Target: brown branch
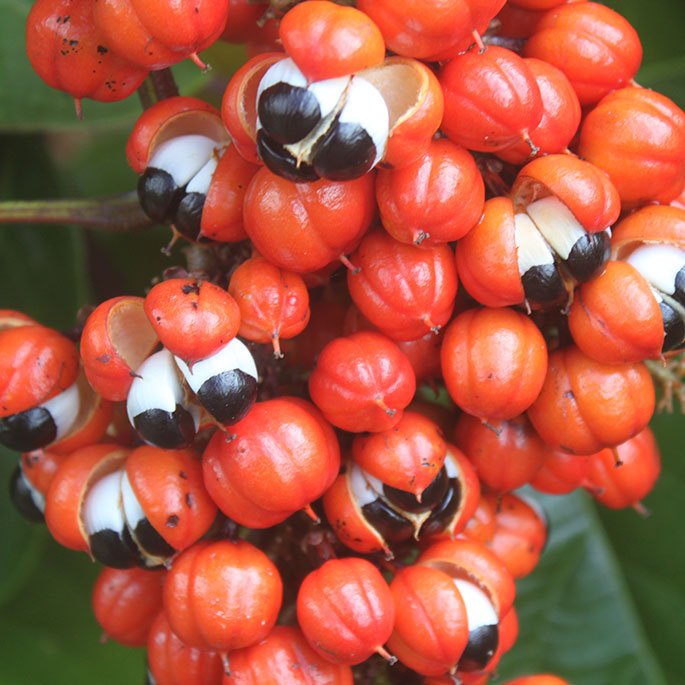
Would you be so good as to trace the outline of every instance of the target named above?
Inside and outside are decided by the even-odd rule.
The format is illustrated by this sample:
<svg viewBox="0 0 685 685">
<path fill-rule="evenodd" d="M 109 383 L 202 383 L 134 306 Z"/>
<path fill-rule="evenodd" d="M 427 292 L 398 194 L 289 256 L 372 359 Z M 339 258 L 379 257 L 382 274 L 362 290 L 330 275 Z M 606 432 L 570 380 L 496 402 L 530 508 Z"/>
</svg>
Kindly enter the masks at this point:
<svg viewBox="0 0 685 685">
<path fill-rule="evenodd" d="M 142 211 L 135 190 L 121 195 L 79 200 L 72 199 L 15 201 L 0 202 L 0 224 L 46 224 L 79 225 L 87 228 L 119 233 L 138 231 L 150 227 L 152 223 Z"/>
</svg>

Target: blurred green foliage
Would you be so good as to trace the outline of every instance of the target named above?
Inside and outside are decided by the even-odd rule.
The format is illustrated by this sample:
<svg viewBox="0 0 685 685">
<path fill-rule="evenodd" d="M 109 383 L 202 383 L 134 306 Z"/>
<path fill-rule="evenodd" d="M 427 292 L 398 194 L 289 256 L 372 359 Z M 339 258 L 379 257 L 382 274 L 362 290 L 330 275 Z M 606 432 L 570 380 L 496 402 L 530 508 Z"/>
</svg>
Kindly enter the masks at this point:
<svg viewBox="0 0 685 685">
<path fill-rule="evenodd" d="M 585 493 L 563 498 L 541 498 L 551 520 L 551 539 L 538 569 L 519 585 L 518 607 L 521 626 L 519 644 L 502 662 L 502 677 L 545 670 L 557 672 L 576 685 L 675 685 L 685 682 L 685 661 L 680 652 L 685 612 L 685 546 L 681 544 L 682 494 L 685 490 L 685 422 L 681 416 L 660 416 L 653 423 L 663 450 L 664 472 L 658 485 L 645 503 L 653 514 L 646 519 L 631 511 L 600 511 Z M 103 685 L 132 685 L 144 681 L 142 652 L 99 643 L 99 630 L 89 608 L 90 592 L 97 569 L 86 557 L 60 549 L 42 527 L 23 522 L 4 496 L 0 501 L 0 685 L 70 685 L 93 682 Z M 85 102 L 85 122 L 75 120 L 71 99 L 44 86 L 31 70 L 23 50 L 23 28 L 29 0 L 0 0 L 0 200 L 88 196 L 122 192 L 135 186 L 135 176 L 126 166 L 123 151 L 128 130 L 140 109 L 135 97 L 114 106 Z M 0 306 L 21 309 L 46 324 L 65 329 L 73 326 L 78 308 L 116 294 L 141 292 L 165 266 L 178 262 L 178 251 L 170 260 L 159 253 L 169 234 L 160 228 L 133 237 L 84 232 L 67 226 L 0 226 Z M 645 57 L 638 80 L 685 104 L 685 56 L 682 39 L 685 16 L 684 0 L 618 0 L 608 3 L 627 17 L 642 36 Z M 230 69 L 239 64 L 240 51 L 219 46 L 208 60 L 221 68 L 206 77 L 188 63 L 175 68 L 183 95 L 202 90 L 217 103 Z M 16 458 L 3 450 L 0 456 L 0 481 L 7 482 Z"/>
</svg>

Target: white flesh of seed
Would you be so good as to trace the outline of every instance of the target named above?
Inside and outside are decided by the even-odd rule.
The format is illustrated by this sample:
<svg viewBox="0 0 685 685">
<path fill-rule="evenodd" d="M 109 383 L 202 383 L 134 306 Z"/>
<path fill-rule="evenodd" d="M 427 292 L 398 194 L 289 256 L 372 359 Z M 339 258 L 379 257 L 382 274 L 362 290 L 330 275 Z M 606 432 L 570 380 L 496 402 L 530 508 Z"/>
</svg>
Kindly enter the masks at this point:
<svg viewBox="0 0 685 685">
<path fill-rule="evenodd" d="M 218 159 L 214 154 L 212 157 L 198 172 L 188 183 L 185 190 L 188 193 L 194 192 L 206 195 L 209 189 L 213 176 L 218 164 Z"/>
<path fill-rule="evenodd" d="M 380 480 L 367 473 L 357 465 L 353 463 L 349 466 L 350 470 L 348 480 L 350 490 L 354 500 L 360 508 L 375 501 L 382 494 L 382 484 Z"/>
<path fill-rule="evenodd" d="M 493 605 L 486 594 L 478 586 L 471 582 L 460 578 L 454 578 L 453 580 L 462 597 L 466 609 L 468 628 L 470 632 L 482 626 L 498 625 L 498 617 Z"/>
<path fill-rule="evenodd" d="M 292 59 L 286 58 L 274 64 L 266 71 L 259 84 L 256 97 L 257 109 L 260 97 L 265 90 L 281 82 L 296 87 L 307 88 L 307 79 L 295 64 Z M 257 115 L 256 130 L 259 131 L 262 127 L 261 121 Z"/>
<path fill-rule="evenodd" d="M 99 479 L 88 491 L 83 507 L 82 515 L 86 532 L 90 536 L 104 530 L 111 530 L 121 534 L 125 528 L 125 519 L 121 496 L 121 485 L 123 470 L 118 470 Z"/>
<path fill-rule="evenodd" d="M 562 259 L 566 260 L 577 241 L 586 235 L 586 231 L 567 207 L 557 197 L 547 197 L 530 204 L 525 210 L 549 244 Z"/>
<path fill-rule="evenodd" d="M 134 531 L 139 522 L 147 518 L 131 486 L 125 470 L 121 480 L 121 495 L 124 513 L 126 522 L 130 530 Z"/>
<path fill-rule="evenodd" d="M 517 250 L 517 254 L 519 273 L 522 276 L 531 268 L 542 265 L 554 263 L 554 259 L 551 249 L 542 236 L 529 216 L 525 214 L 520 213 L 515 215 L 515 242 Z"/>
<path fill-rule="evenodd" d="M 217 141 L 203 135 L 195 134 L 189 134 L 176 137 L 161 143 L 157 148 L 148 163 L 148 167 L 159 169 L 169 173 L 178 187 L 183 187 L 192 179 L 213 156 Z"/>
<path fill-rule="evenodd" d="M 458 478 L 460 470 L 457 465 L 457 462 L 449 448 L 448 447 L 444 464 L 447 475 L 450 479 Z"/>
<path fill-rule="evenodd" d="M 339 122 L 357 124 L 361 126 L 366 131 L 373 141 L 376 151 L 373 167 L 384 157 L 389 133 L 389 112 L 386 104 L 381 94 L 371 83 L 360 77 L 353 77 L 346 101 L 339 118 Z"/>
<path fill-rule="evenodd" d="M 182 404 L 184 396 L 182 385 L 178 375 L 173 356 L 168 350 L 164 349 L 147 358 L 137 370 L 127 397 L 127 412 L 129 420 L 132 425 L 135 417 L 150 409 L 160 409 L 171 413 L 175 411 L 177 404 Z"/>
<path fill-rule="evenodd" d="M 230 342 L 213 355 L 194 364 L 191 370 L 181 358 L 175 356 L 175 361 L 193 392 L 197 393 L 207 380 L 223 372 L 238 369 L 257 379 L 258 374 L 255 362 L 248 348 L 237 338 L 233 338 Z"/>
<path fill-rule="evenodd" d="M 308 89 L 315 97 L 320 107 L 322 120 L 336 110 L 337 106 L 344 94 L 347 87 L 350 82 L 350 76 L 328 79 L 312 83 Z"/>
<path fill-rule="evenodd" d="M 676 275 L 685 264 L 685 251 L 672 245 L 662 244 L 664 245 L 646 245 L 639 247 L 629 255 L 626 261 L 639 271 L 649 283 L 663 293 L 670 295 L 674 293 Z"/>
<path fill-rule="evenodd" d="M 26 477 L 22 469 L 20 471 L 20 476 L 19 476 L 30 495 L 32 501 L 38 510 L 43 513 L 45 512 L 45 498 L 43 494 L 33 486 L 31 482 Z"/>
<path fill-rule="evenodd" d="M 81 398 L 78 386 L 78 382 L 74 382 L 69 388 L 42 404 L 41 407 L 47 410 L 50 414 L 56 427 L 56 433 L 55 442 L 68 434 L 76 421 L 80 410 Z"/>
</svg>

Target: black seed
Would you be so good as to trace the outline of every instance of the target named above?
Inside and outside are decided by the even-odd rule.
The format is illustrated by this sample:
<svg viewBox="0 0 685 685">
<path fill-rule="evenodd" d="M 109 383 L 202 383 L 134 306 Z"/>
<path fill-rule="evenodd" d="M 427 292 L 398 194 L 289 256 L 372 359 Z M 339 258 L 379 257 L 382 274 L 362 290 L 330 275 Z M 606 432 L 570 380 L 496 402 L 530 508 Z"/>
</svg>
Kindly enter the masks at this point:
<svg viewBox="0 0 685 685">
<path fill-rule="evenodd" d="M 177 404 L 174 413 L 159 409 L 149 409 L 135 416 L 133 420 L 134 426 L 144 440 L 152 445 L 165 449 L 178 449 L 189 446 L 195 438 L 195 425 L 192 415 L 183 407 Z"/>
<path fill-rule="evenodd" d="M 216 420 L 225 425 L 230 425 L 242 419 L 249 411 L 256 400 L 257 390 L 257 379 L 239 369 L 233 369 L 215 375 L 204 382 L 197 393 L 198 399 L 205 408 Z"/>
<path fill-rule="evenodd" d="M 685 265 L 677 273 L 675 278 L 673 298 L 679 303 L 685 307 Z"/>
<path fill-rule="evenodd" d="M 33 496 L 33 489 L 24 476 L 20 466 L 17 466 L 11 476 L 9 486 L 11 500 L 16 510 L 27 520 L 33 522 L 44 522 L 44 512 L 37 506 Z"/>
<path fill-rule="evenodd" d="M 36 407 L 0 419 L 0 444 L 17 451 L 28 452 L 48 445 L 56 439 L 57 433 L 57 428 L 49 411 L 43 407 Z"/>
<path fill-rule="evenodd" d="M 457 668 L 460 671 L 468 672 L 481 670 L 485 668 L 496 652 L 499 642 L 499 636 L 498 625 L 483 625 L 469 632 L 469 637 L 467 645 L 459 661 Z"/>
<path fill-rule="evenodd" d="M 172 222 L 178 231 L 186 237 L 196 242 L 200 238 L 201 222 L 206 196 L 204 193 L 191 192 L 184 195 L 179 204 L 173 217 Z"/>
<path fill-rule="evenodd" d="M 148 668 L 145 681 L 145 685 L 157 685 L 157 682 L 149 669 Z"/>
<path fill-rule="evenodd" d="M 317 174 L 325 179 L 340 181 L 355 179 L 365 174 L 372 166 L 376 156 L 376 147 L 371 137 L 366 130 L 358 124 L 347 122 L 343 123 L 337 122 L 320 141 L 315 144 L 312 154 L 313 166 Z"/>
<path fill-rule="evenodd" d="M 271 139 L 280 144 L 288 144 L 295 143 L 303 139 L 321 121 L 321 112 L 319 104 L 314 94 L 304 88 L 280 82 L 266 89 L 260 96 L 258 104 L 258 115 L 263 128 Z"/>
<path fill-rule="evenodd" d="M 521 279 L 526 299 L 531 303 L 538 304 L 544 306 L 550 306 L 559 303 L 564 299 L 566 292 L 562 279 L 555 263 L 538 265 L 530 268 L 521 276 Z"/>
<path fill-rule="evenodd" d="M 136 525 L 134 532 L 135 539 L 143 552 L 150 556 L 166 558 L 172 556 L 176 550 L 166 542 L 158 532 L 153 528 L 148 519 L 141 519 Z"/>
<path fill-rule="evenodd" d="M 433 511 L 427 520 L 423 524 L 420 530 L 419 537 L 432 535 L 443 531 L 448 527 L 459 508 L 461 501 L 461 485 L 459 480 L 455 478 L 451 478 L 447 489 L 445 495 L 439 505 Z"/>
<path fill-rule="evenodd" d="M 676 349 L 682 345 L 685 338 L 685 324 L 675 309 L 670 306 L 667 302 L 663 301 L 659 304 L 663 320 L 663 324 L 665 335 L 664 341 L 662 347 L 662 352 L 667 352 Z"/>
<path fill-rule="evenodd" d="M 610 238 L 606 231 L 596 233 L 587 233 L 577 240 L 564 263 L 565 267 L 574 278 L 581 283 L 589 280 L 599 272 L 609 259 L 610 251 Z"/>
<path fill-rule="evenodd" d="M 378 498 L 372 502 L 364 505 L 361 509 L 364 517 L 372 527 L 376 529 L 384 540 L 388 542 L 399 542 L 411 539 L 414 531 L 413 524 L 392 509 L 382 499 Z"/>
<path fill-rule="evenodd" d="M 136 546 L 127 528 L 120 534 L 116 531 L 107 529 L 99 531 L 91 535 L 89 539 L 90 551 L 93 557 L 101 563 L 109 567 L 123 569 L 134 567 L 139 564 L 139 557 Z"/>
<path fill-rule="evenodd" d="M 409 513 L 419 513 L 429 511 L 439 504 L 446 494 L 449 480 L 444 466 L 434 479 L 423 492 L 421 502 L 419 502 L 413 493 L 407 492 L 384 484 L 383 489 L 383 494 L 387 500 L 400 509 Z"/>
<path fill-rule="evenodd" d="M 257 133 L 257 148 L 259 156 L 267 167 L 271 171 L 279 176 L 296 183 L 314 181 L 319 178 L 311 165 L 303 162 L 298 166 L 295 158 L 279 144 L 268 137 L 262 129 Z"/>
<path fill-rule="evenodd" d="M 149 167 L 140 178 L 137 186 L 139 201 L 144 212 L 150 219 L 158 223 L 166 223 L 171 220 L 182 197 L 183 191 L 176 184 L 172 176 L 166 171 Z"/>
</svg>

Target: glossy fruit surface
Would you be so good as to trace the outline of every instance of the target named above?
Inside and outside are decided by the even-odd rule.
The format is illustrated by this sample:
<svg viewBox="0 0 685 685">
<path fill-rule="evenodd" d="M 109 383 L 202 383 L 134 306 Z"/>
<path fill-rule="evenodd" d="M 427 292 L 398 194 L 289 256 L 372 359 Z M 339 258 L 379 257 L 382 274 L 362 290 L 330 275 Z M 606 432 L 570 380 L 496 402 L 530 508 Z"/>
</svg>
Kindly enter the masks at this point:
<svg viewBox="0 0 685 685">
<path fill-rule="evenodd" d="M 200 542 L 176 557 L 165 581 L 164 590 L 164 606 L 171 627 L 185 644 L 203 649 L 212 649 L 224 652 L 249 646 L 265 638 L 275 624 L 282 598 L 282 582 L 277 569 L 264 553 L 249 543 L 242 541 L 224 541 Z"/>
<path fill-rule="evenodd" d="M 525 411 L 536 399 L 544 382 L 547 366 L 547 349 L 543 336 L 527 316 L 510 309 L 472 309 L 458 315 L 446 330 L 441 350 L 443 378 L 452 399 L 463 411 L 480 418 L 511 419 Z"/>
<path fill-rule="evenodd" d="M 352 665 L 360 663 L 382 647 L 391 634 L 395 615 L 395 602 L 385 580 L 377 569 L 368 561 L 358 558 L 347 558 L 329 561 L 306 577 L 300 586 L 297 599 L 297 614 L 298 622 L 311 647 L 322 657 L 332 662 Z"/>
</svg>

